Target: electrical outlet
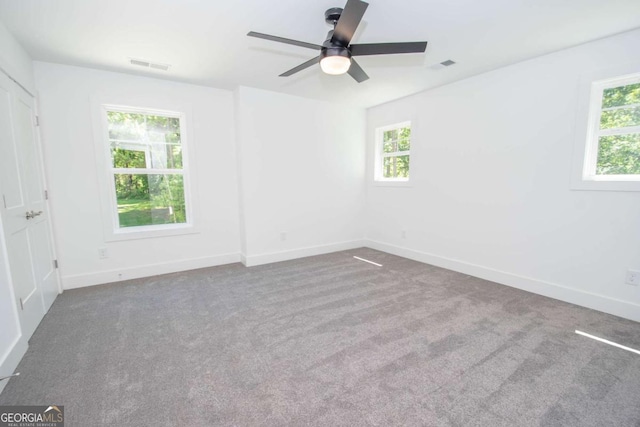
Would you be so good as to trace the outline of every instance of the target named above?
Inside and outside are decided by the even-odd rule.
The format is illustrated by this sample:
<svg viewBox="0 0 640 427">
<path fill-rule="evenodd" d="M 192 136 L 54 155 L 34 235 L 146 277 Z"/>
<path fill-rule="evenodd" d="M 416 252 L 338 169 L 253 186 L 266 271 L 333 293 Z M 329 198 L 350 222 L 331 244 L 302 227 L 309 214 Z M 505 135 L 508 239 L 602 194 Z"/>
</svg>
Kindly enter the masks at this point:
<svg viewBox="0 0 640 427">
<path fill-rule="evenodd" d="M 632 270 L 628 270 L 627 273 L 625 283 L 631 285 L 636 286 L 640 285 L 640 271 Z"/>
<path fill-rule="evenodd" d="M 99 247 L 98 252 L 99 259 L 105 259 L 109 257 L 107 248 L 100 248 Z"/>
</svg>

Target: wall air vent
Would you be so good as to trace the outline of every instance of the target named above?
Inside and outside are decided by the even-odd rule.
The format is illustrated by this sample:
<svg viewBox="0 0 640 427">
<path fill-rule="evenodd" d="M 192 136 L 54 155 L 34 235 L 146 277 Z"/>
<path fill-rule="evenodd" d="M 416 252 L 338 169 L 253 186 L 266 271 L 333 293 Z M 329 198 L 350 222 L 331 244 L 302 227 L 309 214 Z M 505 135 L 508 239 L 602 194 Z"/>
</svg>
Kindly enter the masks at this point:
<svg viewBox="0 0 640 427">
<path fill-rule="evenodd" d="M 159 70 L 166 71 L 170 68 L 170 65 L 168 64 L 154 63 L 139 59 L 130 58 L 130 63 L 133 65 L 139 66 L 147 68 L 155 69 Z"/>
</svg>

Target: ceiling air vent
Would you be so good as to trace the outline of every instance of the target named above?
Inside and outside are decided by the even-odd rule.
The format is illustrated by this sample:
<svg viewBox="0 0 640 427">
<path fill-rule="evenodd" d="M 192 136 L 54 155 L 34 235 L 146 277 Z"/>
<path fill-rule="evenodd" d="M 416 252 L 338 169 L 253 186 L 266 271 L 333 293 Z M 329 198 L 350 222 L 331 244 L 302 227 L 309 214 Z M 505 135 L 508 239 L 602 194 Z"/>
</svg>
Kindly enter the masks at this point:
<svg viewBox="0 0 640 427">
<path fill-rule="evenodd" d="M 430 68 L 436 70 L 438 70 L 456 64 L 456 62 L 452 60 L 449 59 L 437 64 L 431 66 Z"/>
<path fill-rule="evenodd" d="M 170 64 L 152 63 L 144 60 L 138 59 L 130 58 L 130 63 L 133 65 L 160 70 L 165 71 L 166 71 L 170 68 Z"/>
<path fill-rule="evenodd" d="M 149 67 L 155 69 L 166 71 L 168 70 L 170 66 L 167 64 L 162 64 L 150 63 Z"/>
</svg>

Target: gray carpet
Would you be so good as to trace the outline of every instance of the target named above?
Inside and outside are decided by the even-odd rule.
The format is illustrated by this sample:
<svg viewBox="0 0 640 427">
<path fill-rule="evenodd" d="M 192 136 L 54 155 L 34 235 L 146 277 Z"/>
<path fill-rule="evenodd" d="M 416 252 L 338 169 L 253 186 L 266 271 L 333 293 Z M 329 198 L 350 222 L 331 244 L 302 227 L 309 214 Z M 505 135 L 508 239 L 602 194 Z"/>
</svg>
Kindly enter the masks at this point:
<svg viewBox="0 0 640 427">
<path fill-rule="evenodd" d="M 59 297 L 32 338 L 29 350 L 18 368 L 22 375 L 10 381 L 0 398 L 0 404 L 64 404 L 68 426 L 172 426 L 334 425 L 622 426 L 640 426 L 640 356 L 574 334 L 577 329 L 640 349 L 640 324 L 435 267 L 367 249 L 349 251 L 250 268 L 237 264 L 68 291 Z M 351 258 L 354 254 L 384 264 L 380 268 Z"/>
</svg>

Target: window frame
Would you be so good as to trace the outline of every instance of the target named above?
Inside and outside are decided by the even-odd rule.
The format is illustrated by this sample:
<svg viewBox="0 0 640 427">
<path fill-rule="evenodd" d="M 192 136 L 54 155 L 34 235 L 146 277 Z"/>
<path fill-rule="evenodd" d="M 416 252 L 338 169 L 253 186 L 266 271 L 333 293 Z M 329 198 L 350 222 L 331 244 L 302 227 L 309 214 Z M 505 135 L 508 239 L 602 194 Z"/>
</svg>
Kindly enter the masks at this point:
<svg viewBox="0 0 640 427">
<path fill-rule="evenodd" d="M 627 133 L 640 133 L 640 126 L 634 126 L 601 130 L 600 123 L 603 111 L 611 109 L 603 109 L 602 104 L 605 90 L 617 87 L 640 83 L 640 73 L 637 74 L 613 78 L 592 83 L 588 134 L 583 179 L 597 181 L 640 181 L 640 174 L 630 175 L 617 174 L 607 175 L 596 175 L 599 144 L 599 140 L 601 136 L 629 134 Z M 640 106 L 640 104 L 634 104 L 624 107 Z M 618 109 L 622 107 L 611 107 L 612 109 Z"/>
<path fill-rule="evenodd" d="M 170 109 L 136 106 L 113 103 L 99 102 L 97 110 L 100 131 L 95 140 L 100 146 L 97 152 L 99 166 L 102 170 L 100 182 L 103 203 L 104 232 L 106 241 L 116 241 L 197 233 L 195 218 L 195 201 L 192 196 L 193 190 L 191 163 L 193 154 L 190 146 L 188 114 L 184 109 Z M 116 189 L 114 182 L 114 175 L 123 168 L 114 168 L 112 161 L 111 148 L 109 133 L 108 112 L 112 111 L 179 118 L 180 123 L 180 139 L 182 154 L 182 170 L 177 174 L 175 169 L 125 168 L 128 173 L 140 173 L 148 175 L 160 174 L 165 175 L 181 175 L 183 179 L 186 223 L 158 224 L 127 227 L 120 227 Z"/>
<path fill-rule="evenodd" d="M 636 191 L 640 191 L 640 175 L 596 175 L 599 138 L 601 136 L 600 123 L 604 90 L 615 87 L 623 86 L 640 82 L 640 62 L 622 66 L 593 71 L 582 76 L 580 83 L 579 101 L 577 114 L 571 186 L 572 190 Z M 627 128 L 633 133 L 640 132 L 640 127 L 636 126 Z M 608 129 L 606 133 L 616 133 Z"/>
<path fill-rule="evenodd" d="M 408 178 L 385 178 L 382 171 L 384 158 L 389 157 L 409 156 L 409 164 L 411 164 L 411 155 L 414 136 L 414 131 L 411 120 L 404 121 L 378 127 L 375 128 L 374 136 L 375 140 L 374 177 L 374 182 L 378 185 L 403 186 L 410 186 L 411 170 Z M 410 149 L 406 151 L 398 151 L 390 153 L 384 153 L 384 133 L 390 130 L 405 128 L 411 129 L 410 145 Z"/>
</svg>

